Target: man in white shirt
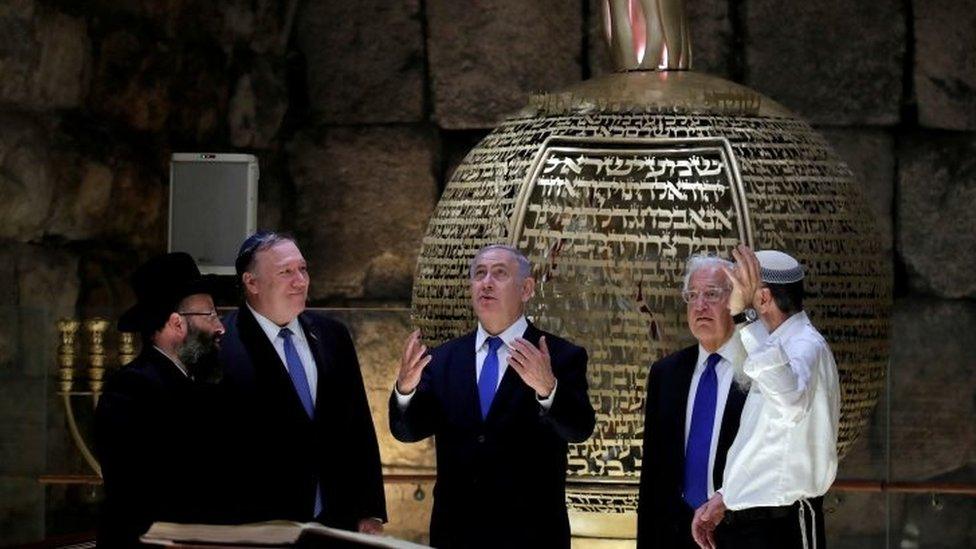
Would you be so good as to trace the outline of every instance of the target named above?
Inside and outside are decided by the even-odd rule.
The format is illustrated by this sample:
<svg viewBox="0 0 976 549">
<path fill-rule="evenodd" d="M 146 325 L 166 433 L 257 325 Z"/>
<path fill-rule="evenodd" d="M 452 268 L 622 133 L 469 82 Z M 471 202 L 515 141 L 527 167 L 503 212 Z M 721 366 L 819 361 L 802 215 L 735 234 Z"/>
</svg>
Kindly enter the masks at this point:
<svg viewBox="0 0 976 549">
<path fill-rule="evenodd" d="M 479 323 L 476 330 L 438 346 L 428 354 L 417 330 L 408 338 L 389 406 L 391 432 L 402 442 L 416 442 L 433 435 L 436 439 L 437 473 L 430 529 L 431 545 L 438 548 L 569 547 L 570 539 L 565 494 L 568 442 L 582 442 L 591 435 L 596 416 L 588 397 L 586 375 L 587 355 L 585 349 L 535 327 L 525 318 L 525 305 L 533 295 L 535 285 L 529 261 L 515 248 L 494 244 L 481 249 L 471 262 L 470 277 L 472 304 Z"/>
<path fill-rule="evenodd" d="M 669 548 L 678 549 L 697 548 L 689 527 L 694 511 L 722 486 L 726 455 L 739 427 L 739 420 L 746 394 L 734 381 L 741 369 L 746 352 L 734 332 L 734 324 L 729 309 L 729 299 L 732 287 L 722 269 L 734 266 L 731 261 L 712 256 L 696 255 L 688 258 L 681 295 L 686 304 L 688 328 L 699 343 L 673 353 L 653 364 L 648 375 L 638 513 L 637 549 Z"/>
<path fill-rule="evenodd" d="M 802 310 L 804 270 L 798 262 L 785 253 L 769 250 L 756 253 L 742 244 L 733 253 L 737 268 L 725 272 L 734 286 L 729 306 L 738 324 L 737 332 L 747 353 L 744 369 L 752 384 L 742 414 L 739 432 L 729 451 L 723 488 L 696 512 L 692 524 L 693 536 L 702 548 L 824 548 L 825 542 L 822 499 L 836 476 L 840 391 L 836 364 L 827 343 Z M 758 315 L 760 322 L 749 322 Z"/>
</svg>

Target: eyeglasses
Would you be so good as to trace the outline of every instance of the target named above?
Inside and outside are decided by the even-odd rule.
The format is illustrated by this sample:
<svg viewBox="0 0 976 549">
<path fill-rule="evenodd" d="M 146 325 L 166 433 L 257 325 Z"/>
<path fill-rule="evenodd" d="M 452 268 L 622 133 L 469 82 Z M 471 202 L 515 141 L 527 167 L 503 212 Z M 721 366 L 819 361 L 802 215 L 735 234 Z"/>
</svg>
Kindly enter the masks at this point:
<svg viewBox="0 0 976 549">
<path fill-rule="evenodd" d="M 208 312 L 199 312 L 185 311 L 176 313 L 185 316 L 200 316 L 205 317 L 207 321 L 213 322 L 219 318 L 218 314 L 216 310 L 211 310 Z"/>
<path fill-rule="evenodd" d="M 695 303 L 701 297 L 706 303 L 711 304 L 717 303 L 723 299 L 724 297 L 730 290 L 722 288 L 709 288 L 703 291 L 691 290 L 686 290 L 681 293 L 681 296 L 684 301 L 689 304 Z"/>
</svg>

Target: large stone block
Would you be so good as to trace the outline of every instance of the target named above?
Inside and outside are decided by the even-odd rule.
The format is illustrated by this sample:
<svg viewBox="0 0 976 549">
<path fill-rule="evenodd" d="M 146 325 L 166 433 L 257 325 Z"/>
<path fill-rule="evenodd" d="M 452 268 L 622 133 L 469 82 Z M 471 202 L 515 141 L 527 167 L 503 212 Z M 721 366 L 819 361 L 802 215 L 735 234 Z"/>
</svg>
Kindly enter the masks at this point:
<svg viewBox="0 0 976 549">
<path fill-rule="evenodd" d="M 826 0 L 815 2 L 768 0 L 749 0 L 745 6 L 747 84 L 817 124 L 832 125 L 895 124 L 899 118 L 906 30 L 902 1 L 852 2 L 845 0 Z"/>
<path fill-rule="evenodd" d="M 46 472 L 46 389 L 46 380 L 44 376 L 26 376 L 14 373 L 6 372 L 0 376 L 0 476 L 38 476 Z"/>
<path fill-rule="evenodd" d="M 44 536 L 44 487 L 38 483 L 37 478 L 28 476 L 0 476 L 0 539 L 5 546 L 13 546 L 42 540 Z"/>
<path fill-rule="evenodd" d="M 965 135 L 922 134 L 908 137 L 899 144 L 899 168 L 897 202 L 898 233 L 896 237 L 900 254 L 907 268 L 912 286 L 923 291 L 932 292 L 944 297 L 976 297 L 976 253 L 976 219 L 973 215 L 973 207 L 976 202 L 976 137 Z"/>
<path fill-rule="evenodd" d="M 200 35 L 197 28 L 187 27 L 178 37 L 193 36 L 195 40 L 183 42 L 167 38 L 164 33 L 147 23 L 136 29 L 123 21 L 112 21 L 115 26 L 106 28 L 97 45 L 99 53 L 94 66 L 94 76 L 89 106 L 97 115 L 139 131 L 165 134 L 175 143 L 201 143 L 215 140 L 218 132 L 224 129 L 232 82 L 226 76 L 228 61 L 219 44 Z"/>
<path fill-rule="evenodd" d="M 390 522 L 385 525 L 384 532 L 389 535 L 424 545 L 429 544 L 429 525 L 433 500 L 433 481 L 405 483 L 387 483 L 385 487 L 387 510 Z"/>
<path fill-rule="evenodd" d="M 403 345 L 413 328 L 408 309 L 322 309 L 323 313 L 344 323 L 349 329 L 355 344 L 379 442 L 382 462 L 387 470 L 396 471 L 424 469 L 431 473 L 435 467 L 433 439 L 408 444 L 397 441 L 390 432 L 388 414 L 388 401 L 396 379 Z"/>
<path fill-rule="evenodd" d="M 919 120 L 923 126 L 952 129 L 976 129 L 976 31 L 976 10 L 971 2 L 960 2 L 956 0 L 914 0 L 912 4 L 914 17 L 915 45 L 915 82 Z"/>
<path fill-rule="evenodd" d="M 824 516 L 826 527 L 826 546 L 832 549 L 886 549 L 886 524 L 887 512 L 885 495 L 880 493 L 854 493 L 831 490 L 824 498 Z"/>
<path fill-rule="evenodd" d="M 264 148 L 268 147 L 280 128 L 288 107 L 288 92 L 285 81 L 285 68 L 277 58 L 261 57 L 256 59 L 250 71 L 239 77 L 230 101 L 228 118 L 231 142 L 236 147 Z"/>
<path fill-rule="evenodd" d="M 47 234 L 62 236 L 71 240 L 92 240 L 101 239 L 127 243 L 136 248 L 163 247 L 166 237 L 168 189 L 159 173 L 130 156 L 130 151 L 115 150 L 109 145 L 101 152 L 100 159 L 72 150 L 61 150 L 52 155 L 56 191 L 52 198 L 51 215 L 45 229 Z"/>
<path fill-rule="evenodd" d="M 296 35 L 298 47 L 305 55 L 307 66 L 306 76 L 310 107 L 317 118 L 326 123 L 372 123 L 421 121 L 424 117 L 424 49 L 419 0 L 369 0 L 353 2 L 304 2 L 296 20 Z"/>
<path fill-rule="evenodd" d="M 51 172 L 50 130 L 40 120 L 27 116 L 0 112 L 0 126 L 3 130 L 0 134 L 0 194 L 3 198 L 0 202 L 0 237 L 24 241 L 36 239 L 42 235 L 50 210 L 55 184 Z"/>
<path fill-rule="evenodd" d="M 895 144 L 891 134 L 876 130 L 826 129 L 823 133 L 839 155 L 845 160 L 853 172 L 858 183 L 875 218 L 876 226 L 883 241 L 885 251 L 891 252 L 893 245 L 893 232 L 892 225 L 895 178 Z"/>
<path fill-rule="evenodd" d="M 74 315 L 79 290 L 77 258 L 69 252 L 32 245 L 8 243 L 0 247 L 0 281 L 10 284 L 9 289 L 0 295 L 0 313 L 3 319 L 0 328 L 0 369 L 25 375 L 40 377 L 53 370 L 57 339 L 56 320 L 62 317 Z"/>
<path fill-rule="evenodd" d="M 972 352 L 971 338 L 976 331 L 976 304 L 968 301 L 946 301 L 914 299 L 896 301 L 893 322 L 891 369 L 890 463 L 892 480 L 924 480 L 976 462 L 976 366 L 976 357 Z"/>
<path fill-rule="evenodd" d="M 692 65 L 693 70 L 727 78 L 731 77 L 731 67 L 733 34 L 729 8 L 730 3 L 726 0 L 699 0 L 685 3 L 685 10 L 691 35 Z M 606 9 L 606 0 L 587 0 L 589 7 L 589 24 L 588 35 L 589 45 L 588 58 L 592 76 L 596 76 L 614 71 L 604 33 L 604 18 L 602 11 Z"/>
<path fill-rule="evenodd" d="M 442 127 L 453 129 L 492 127 L 500 117 L 526 106 L 530 94 L 542 91 L 555 91 L 581 79 L 582 9 L 578 2 L 559 0 L 489 0 L 477 2 L 459 2 L 455 0 L 429 0 L 426 4 L 428 24 L 428 49 L 435 121 Z"/>
<path fill-rule="evenodd" d="M 304 254 L 310 263 L 312 299 L 342 298 L 409 299 L 419 245 L 438 196 L 434 172 L 437 160 L 435 139 L 428 130 L 406 127 L 373 127 L 369 128 L 335 128 L 301 134 L 289 147 L 290 169 L 296 192 L 296 216 L 294 223 Z"/>
<path fill-rule="evenodd" d="M 85 19 L 64 14 L 33 0 L 21 0 L 0 6 L 0 98 L 0 102 L 28 109 L 74 108 L 80 106 L 86 94 L 91 70 L 91 48 Z"/>
</svg>

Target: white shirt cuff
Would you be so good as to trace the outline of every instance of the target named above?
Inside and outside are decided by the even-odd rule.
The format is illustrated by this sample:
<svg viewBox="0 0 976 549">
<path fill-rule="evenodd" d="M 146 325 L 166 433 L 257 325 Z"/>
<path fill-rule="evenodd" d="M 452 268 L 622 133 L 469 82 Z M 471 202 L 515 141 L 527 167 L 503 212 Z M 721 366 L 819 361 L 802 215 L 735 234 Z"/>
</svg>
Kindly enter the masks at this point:
<svg viewBox="0 0 976 549">
<path fill-rule="evenodd" d="M 416 388 L 408 394 L 404 394 L 400 393 L 395 384 L 394 390 L 396 397 L 398 407 L 401 411 L 405 410 L 408 406 L 411 400 L 416 393 Z"/>
<path fill-rule="evenodd" d="M 738 329 L 742 344 L 748 354 L 752 354 L 764 344 L 769 337 L 769 332 L 762 320 L 757 320 Z"/>
<path fill-rule="evenodd" d="M 541 398 L 536 394 L 537 401 L 542 408 L 548 411 L 551 407 L 554 399 L 554 396 L 558 387 L 558 380 L 556 380 L 553 388 L 549 395 L 545 398 Z"/>
</svg>

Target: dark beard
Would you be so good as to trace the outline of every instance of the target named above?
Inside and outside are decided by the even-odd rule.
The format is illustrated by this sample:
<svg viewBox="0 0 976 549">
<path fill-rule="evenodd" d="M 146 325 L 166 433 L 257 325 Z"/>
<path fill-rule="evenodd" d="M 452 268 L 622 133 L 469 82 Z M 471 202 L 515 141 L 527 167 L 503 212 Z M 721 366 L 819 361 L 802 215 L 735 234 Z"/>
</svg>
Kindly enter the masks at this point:
<svg viewBox="0 0 976 549">
<path fill-rule="evenodd" d="M 217 335 L 207 333 L 190 324 L 188 328 L 187 338 L 178 352 L 178 357 L 195 380 L 206 383 L 216 383 L 220 381 L 222 374 L 218 359 Z"/>
</svg>

